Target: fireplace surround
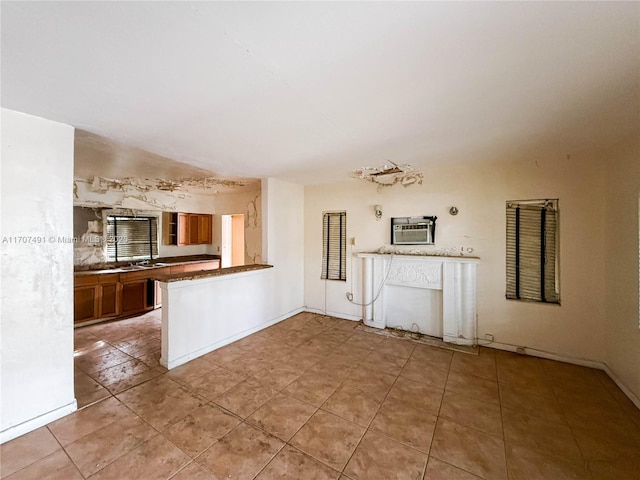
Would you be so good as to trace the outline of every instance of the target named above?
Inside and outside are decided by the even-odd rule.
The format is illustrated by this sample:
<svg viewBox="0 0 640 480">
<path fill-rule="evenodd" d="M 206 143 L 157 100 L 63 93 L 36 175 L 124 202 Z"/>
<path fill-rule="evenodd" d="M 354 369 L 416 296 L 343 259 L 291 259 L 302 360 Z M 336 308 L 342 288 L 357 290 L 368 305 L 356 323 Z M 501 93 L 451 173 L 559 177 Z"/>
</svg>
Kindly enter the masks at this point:
<svg viewBox="0 0 640 480">
<path fill-rule="evenodd" d="M 366 325 L 378 328 L 399 328 L 441 338 L 446 342 L 462 345 L 476 345 L 477 330 L 476 313 L 476 270 L 480 260 L 474 257 L 459 257 L 366 253 L 359 253 L 355 255 L 362 259 L 363 279 L 363 320 Z"/>
</svg>

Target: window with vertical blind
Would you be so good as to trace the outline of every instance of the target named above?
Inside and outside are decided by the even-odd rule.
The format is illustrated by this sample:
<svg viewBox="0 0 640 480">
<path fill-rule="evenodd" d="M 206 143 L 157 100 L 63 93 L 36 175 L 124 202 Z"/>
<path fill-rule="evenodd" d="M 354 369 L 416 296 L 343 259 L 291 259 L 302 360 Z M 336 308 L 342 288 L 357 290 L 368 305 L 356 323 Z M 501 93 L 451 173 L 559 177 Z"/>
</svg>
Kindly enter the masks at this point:
<svg viewBox="0 0 640 480">
<path fill-rule="evenodd" d="M 323 215 L 323 238 L 322 271 L 321 278 L 332 280 L 346 280 L 346 212 L 325 212 Z"/>
<path fill-rule="evenodd" d="M 107 216 L 107 259 L 113 261 L 140 260 L 151 259 L 158 256 L 158 242 L 157 217 Z"/>
<path fill-rule="evenodd" d="M 547 200 L 509 201 L 506 205 L 506 298 L 511 299 L 560 304 L 558 264 L 559 241 L 558 230 L 558 199 Z"/>
</svg>

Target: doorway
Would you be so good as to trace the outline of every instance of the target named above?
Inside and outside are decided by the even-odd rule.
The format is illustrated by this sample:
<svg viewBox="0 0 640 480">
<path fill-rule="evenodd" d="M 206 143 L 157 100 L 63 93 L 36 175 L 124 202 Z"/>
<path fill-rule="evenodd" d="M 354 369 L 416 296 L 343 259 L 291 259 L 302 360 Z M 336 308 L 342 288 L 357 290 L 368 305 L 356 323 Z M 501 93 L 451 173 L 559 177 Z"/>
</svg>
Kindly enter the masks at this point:
<svg viewBox="0 0 640 480">
<path fill-rule="evenodd" d="M 221 215 L 221 268 L 244 265 L 245 263 L 245 249 L 244 226 L 244 214 Z"/>
</svg>

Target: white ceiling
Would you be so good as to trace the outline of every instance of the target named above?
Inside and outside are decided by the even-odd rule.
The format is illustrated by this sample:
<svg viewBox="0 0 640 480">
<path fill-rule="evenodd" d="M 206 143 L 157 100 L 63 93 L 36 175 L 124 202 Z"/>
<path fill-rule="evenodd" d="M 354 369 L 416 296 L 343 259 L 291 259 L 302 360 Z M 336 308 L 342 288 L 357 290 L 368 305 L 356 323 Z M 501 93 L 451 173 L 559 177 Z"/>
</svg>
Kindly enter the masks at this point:
<svg viewBox="0 0 640 480">
<path fill-rule="evenodd" d="M 375 3 L 305 2 L 1 2 L 2 106 L 61 122 L 226 176 L 277 177 L 308 183 L 344 179 L 357 167 L 382 165 L 387 159 L 421 168 L 436 164 L 540 157 L 561 159 L 605 148 L 638 131 L 640 104 L 640 2 L 477 3 L 387 2 Z"/>
</svg>

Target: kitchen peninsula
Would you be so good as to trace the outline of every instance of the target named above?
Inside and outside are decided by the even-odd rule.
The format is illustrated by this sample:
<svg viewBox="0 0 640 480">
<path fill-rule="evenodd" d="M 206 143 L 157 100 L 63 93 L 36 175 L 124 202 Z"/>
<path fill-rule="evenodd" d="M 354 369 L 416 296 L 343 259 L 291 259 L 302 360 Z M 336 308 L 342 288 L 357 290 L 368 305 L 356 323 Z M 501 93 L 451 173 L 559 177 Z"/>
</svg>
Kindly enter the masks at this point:
<svg viewBox="0 0 640 480">
<path fill-rule="evenodd" d="M 263 305 L 271 301 L 267 292 L 272 291 L 274 270 L 271 265 L 254 264 L 208 271 L 157 276 L 163 297 L 162 320 L 162 339 L 160 364 L 167 368 L 171 369 L 278 322 L 283 318 L 275 318 L 265 322 Z"/>
</svg>

